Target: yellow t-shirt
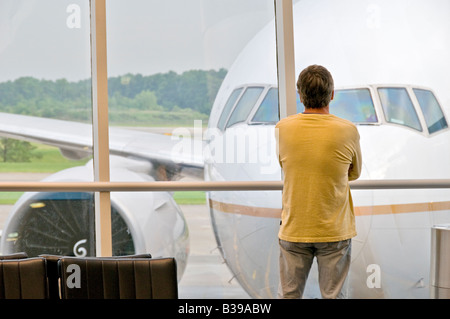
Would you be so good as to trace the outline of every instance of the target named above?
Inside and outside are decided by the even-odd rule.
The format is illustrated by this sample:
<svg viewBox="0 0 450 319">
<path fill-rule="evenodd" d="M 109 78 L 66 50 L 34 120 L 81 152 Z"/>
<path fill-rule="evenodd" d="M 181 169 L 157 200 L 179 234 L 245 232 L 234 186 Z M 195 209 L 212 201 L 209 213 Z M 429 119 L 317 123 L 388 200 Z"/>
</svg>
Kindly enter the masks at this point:
<svg viewBox="0 0 450 319">
<path fill-rule="evenodd" d="M 279 121 L 276 126 L 277 149 L 280 163 L 284 174 L 284 184 L 282 198 L 282 220 L 279 232 L 279 239 L 294 242 L 331 242 L 344 240 L 356 236 L 354 212 L 352 199 L 348 181 L 357 179 L 360 175 L 362 162 L 358 131 L 355 125 L 351 122 L 331 114 L 295 114 Z"/>
</svg>

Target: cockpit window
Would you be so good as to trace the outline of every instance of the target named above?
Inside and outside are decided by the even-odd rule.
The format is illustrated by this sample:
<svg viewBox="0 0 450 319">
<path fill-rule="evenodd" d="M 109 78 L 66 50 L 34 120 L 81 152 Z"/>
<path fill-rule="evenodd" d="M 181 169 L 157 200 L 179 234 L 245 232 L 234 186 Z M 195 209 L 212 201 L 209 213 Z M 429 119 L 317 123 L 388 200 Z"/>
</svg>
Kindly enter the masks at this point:
<svg viewBox="0 0 450 319">
<path fill-rule="evenodd" d="M 387 122 L 403 125 L 417 130 L 422 132 L 422 128 L 418 117 L 412 102 L 407 92 L 406 88 L 395 88 L 392 87 L 388 88 L 378 88 L 378 91 L 383 109 L 385 114 L 386 120 Z"/>
<path fill-rule="evenodd" d="M 246 121 L 250 113 L 263 90 L 263 87 L 248 87 L 238 102 L 232 113 L 228 122 L 226 126 L 228 127 L 240 122 Z"/>
<path fill-rule="evenodd" d="M 374 123 L 378 122 L 374 106 L 369 89 L 344 89 L 335 91 L 334 99 L 330 103 L 330 113 L 355 123 Z"/>
<path fill-rule="evenodd" d="M 414 88 L 413 90 L 415 94 L 421 108 L 430 134 L 438 131 L 448 127 L 446 120 L 437 100 L 432 92 L 428 90 Z"/>
<path fill-rule="evenodd" d="M 244 88 L 238 88 L 233 91 L 226 103 L 223 110 L 218 123 L 218 128 L 222 130 L 225 128 L 226 120 L 227 120 L 232 109 L 241 93 L 243 89 Z"/>
<path fill-rule="evenodd" d="M 275 123 L 279 121 L 278 102 L 278 90 L 275 88 L 271 88 L 266 95 L 260 106 L 252 119 L 252 122 L 261 123 Z"/>
<path fill-rule="evenodd" d="M 340 117 L 351 121 L 355 123 L 377 123 L 378 121 L 369 89 L 343 89 L 341 90 L 336 90 L 334 98 L 330 104 L 330 113 Z M 264 99 L 254 116 L 251 122 L 264 123 L 275 123 L 279 120 L 278 103 L 278 90 L 275 88 L 271 88 Z M 304 111 L 304 106 L 301 102 L 297 92 L 297 112 L 300 113 Z"/>
</svg>

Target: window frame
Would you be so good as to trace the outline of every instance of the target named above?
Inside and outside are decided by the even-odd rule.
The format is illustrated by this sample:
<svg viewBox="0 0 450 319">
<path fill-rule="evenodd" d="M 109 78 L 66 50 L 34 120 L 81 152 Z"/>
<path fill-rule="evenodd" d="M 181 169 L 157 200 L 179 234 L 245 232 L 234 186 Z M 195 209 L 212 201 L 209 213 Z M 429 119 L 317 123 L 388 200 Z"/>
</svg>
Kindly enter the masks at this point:
<svg viewBox="0 0 450 319">
<path fill-rule="evenodd" d="M 374 112 L 377 119 L 376 121 L 372 122 L 355 122 L 351 121 L 356 125 L 379 125 L 381 121 L 380 119 L 380 115 L 382 114 L 377 106 L 377 105 L 374 92 L 370 86 L 351 86 L 353 87 L 347 86 L 349 87 L 341 87 L 335 88 L 334 92 L 335 91 L 350 91 L 363 90 L 367 90 L 370 96 L 372 103 Z M 331 105 L 330 108 L 330 113 L 334 114 L 331 109 Z"/>
<path fill-rule="evenodd" d="M 91 43 L 91 54 L 99 59 L 101 66 L 95 74 L 102 84 L 92 88 L 93 96 L 97 94 L 107 99 L 98 104 L 98 111 L 92 111 L 98 115 L 93 118 L 93 129 L 99 131 L 98 135 L 93 135 L 93 145 L 100 145 L 102 152 L 94 166 L 94 176 L 97 170 L 108 171 L 94 181 L 110 182 L 109 171 L 108 100 L 107 76 L 106 19 L 106 0 L 90 0 L 91 32 L 94 47 Z M 295 87 L 296 80 L 295 75 L 294 41 L 293 32 L 294 28 L 293 21 L 293 0 L 274 0 L 274 10 L 276 29 L 276 42 L 279 97 L 280 113 L 280 118 L 294 113 L 296 109 L 295 92 L 290 88 Z M 111 205 L 110 194 L 111 190 L 95 192 L 96 236 L 97 256 L 112 256 L 111 218 Z M 235 104 L 226 121 L 225 131 L 232 112 L 245 92 L 244 89 Z M 247 120 L 254 114 L 251 110 Z M 264 95 L 264 90 L 260 95 L 259 100 Z M 99 31 L 94 38 L 95 30 Z M 100 48 L 100 52 L 97 51 L 97 44 Z M 256 101 L 255 105 L 259 105 L 260 101 Z M 103 152 L 108 151 L 108 156 Z M 106 149 L 101 147 L 106 145 Z"/>
<path fill-rule="evenodd" d="M 449 130 L 450 126 L 449 118 L 446 113 L 444 108 L 442 108 L 442 104 L 438 97 L 432 89 L 428 87 L 413 85 L 385 84 L 381 85 L 371 85 L 371 89 L 376 97 L 374 100 L 376 109 L 379 120 L 381 124 L 391 125 L 403 128 L 419 134 L 423 135 L 427 137 L 431 137 Z M 420 131 L 408 126 L 387 121 L 386 119 L 386 115 L 382 106 L 381 99 L 378 90 L 380 88 L 404 88 L 408 94 L 410 100 L 416 113 L 420 123 L 422 130 Z M 432 133 L 430 133 L 422 110 L 418 100 L 414 92 L 414 89 L 426 90 L 432 92 L 438 103 L 444 117 L 448 125 L 448 127 L 437 131 Z"/>
<path fill-rule="evenodd" d="M 107 47 L 106 34 L 107 30 L 106 21 L 106 0 L 90 0 L 91 54 L 92 92 L 92 110 L 93 144 L 94 182 L 110 182 L 109 130 L 108 91 L 107 54 Z M 100 191 L 94 193 L 95 232 L 96 252 L 96 256 L 112 256 L 111 206 L 111 200 L 110 191 Z"/>
<path fill-rule="evenodd" d="M 221 111 L 219 118 L 218 117 L 217 127 L 220 131 L 224 131 L 227 127 L 227 124 L 230 118 L 230 116 L 237 104 L 241 98 L 245 91 L 245 87 L 244 86 L 241 86 L 234 88 L 231 93 L 228 97 L 227 101 Z M 226 108 L 226 107 L 232 96 L 237 90 L 240 90 L 236 99 L 226 115 L 225 116 Z M 223 125 L 221 123 L 222 118 L 224 118 Z"/>
<path fill-rule="evenodd" d="M 263 85 L 265 86 L 264 90 L 261 94 L 259 101 L 255 105 L 248 118 L 247 124 L 252 125 L 274 125 L 277 123 L 269 122 L 257 121 L 253 121 L 253 120 L 261 105 L 271 90 L 274 89 L 278 91 L 278 87 L 271 85 Z M 278 102 L 278 115 L 280 116 L 279 106 L 280 106 Z"/>
<path fill-rule="evenodd" d="M 98 215 L 101 225 L 96 234 L 97 250 L 97 255 L 104 256 L 111 256 L 108 246 L 111 247 L 111 231 L 108 226 L 111 216 L 110 191 L 162 191 L 185 190 L 191 188 L 211 191 L 218 190 L 229 190 L 233 189 L 252 190 L 282 189 L 282 181 L 257 181 L 250 183 L 223 182 L 212 185 L 207 182 L 142 182 L 122 184 L 118 183 L 111 183 L 109 179 L 109 152 L 107 87 L 107 75 L 106 60 L 107 56 L 106 45 L 106 0 L 90 0 L 91 29 L 92 40 L 95 45 L 91 47 L 91 52 L 101 64 L 93 74 L 100 85 L 92 86 L 93 94 L 97 94 L 103 100 L 98 100 L 98 108 L 92 124 L 97 133 L 93 135 L 93 144 L 102 155 L 97 157 L 94 169 L 96 174 L 103 169 L 103 176 L 98 175 L 94 182 L 71 182 L 54 184 L 47 182 L 35 182 L 29 183 L 17 182 L 3 183 L 1 189 L 5 191 L 73 191 L 78 190 L 96 192 L 95 204 L 96 210 L 96 224 Z M 274 0 L 275 10 L 277 50 L 277 62 L 279 85 L 279 109 L 281 118 L 296 113 L 295 93 L 293 89 L 295 85 L 295 71 L 292 11 L 293 0 Z M 369 186 L 374 184 L 376 188 L 405 188 L 415 184 L 417 188 L 427 187 L 434 188 L 450 188 L 450 181 L 434 181 L 426 180 L 421 182 L 417 181 L 380 181 L 367 184 L 362 181 L 352 183 L 353 189 L 373 189 Z M 376 86 L 369 86 L 372 96 L 379 123 L 370 124 L 374 125 L 384 123 L 385 118 L 379 97 L 375 99 Z M 428 134 L 428 128 L 423 117 L 422 111 L 417 109 L 419 105 L 417 101 L 413 103 L 422 126 L 427 128 L 419 134 Z M 253 116 L 259 104 L 255 102 L 254 111 L 250 113 L 249 118 Z M 450 129 L 450 127 L 433 133 L 432 135 L 439 134 Z M 415 95 L 410 93 L 412 89 L 407 87 L 411 99 L 416 99 Z M 447 122 L 449 118 L 441 106 L 442 111 Z M 419 133 L 416 129 L 401 126 Z M 438 103 L 442 105 L 438 98 L 435 94 Z M 391 125 L 399 125 L 393 123 L 385 122 Z M 395 85 L 388 85 L 388 87 L 395 87 Z M 101 207 L 99 212 L 96 207 Z M 261 94 L 260 98 L 266 95 Z"/>
<path fill-rule="evenodd" d="M 371 86 L 346 86 L 342 87 L 336 87 L 335 91 L 361 90 L 368 90 L 369 94 L 372 101 L 373 109 L 377 118 L 377 121 L 371 122 L 352 122 L 356 125 L 380 125 L 381 121 L 380 117 L 383 113 L 380 111 L 380 107 L 377 102 L 376 94 Z M 254 109 L 250 115 L 247 123 L 250 125 L 274 125 L 277 124 L 273 122 L 253 121 L 254 116 L 258 111 L 262 103 L 265 99 L 268 93 L 273 89 L 278 90 L 278 87 L 271 85 L 266 85 L 266 90 L 262 93 L 262 97 L 258 104 L 255 105 Z M 298 114 L 298 108 L 296 112 Z"/>
<path fill-rule="evenodd" d="M 434 135 L 442 133 L 450 129 L 450 125 L 448 117 L 445 112 L 446 111 L 442 108 L 442 104 L 438 97 L 432 89 L 426 87 L 420 86 L 409 86 L 408 89 L 410 90 L 410 94 L 414 104 L 416 105 L 420 112 L 421 118 L 422 121 L 423 119 L 423 124 L 426 129 L 427 135 L 430 136 L 434 136 Z M 447 124 L 447 127 L 430 133 L 430 132 L 427 121 L 426 121 L 424 113 L 416 95 L 416 92 L 413 90 L 418 90 L 429 91 L 434 97 L 438 104 L 438 106 Z"/>
<path fill-rule="evenodd" d="M 221 131 L 225 131 L 229 128 L 237 124 L 242 123 L 246 123 L 248 124 L 254 113 L 256 108 L 260 105 L 267 91 L 267 85 L 259 84 L 250 84 L 236 87 L 232 92 L 236 92 L 234 91 L 241 88 L 243 89 L 241 93 L 235 102 L 225 121 L 225 125 L 223 129 L 219 128 Z M 246 118 L 242 121 L 236 122 L 230 125 L 229 122 L 234 112 L 247 91 L 247 90 L 251 88 L 262 88 L 262 90 L 248 114 Z"/>
<path fill-rule="evenodd" d="M 407 128 L 420 133 L 424 133 L 425 132 L 423 122 L 421 118 L 421 114 L 414 103 L 414 102 L 411 97 L 411 95 L 406 86 L 380 86 L 378 87 L 377 88 L 377 92 L 380 103 L 383 113 L 385 122 L 388 124 L 392 125 L 396 125 L 402 127 Z M 419 129 L 409 125 L 393 122 L 394 121 L 388 119 L 387 113 L 383 105 L 381 98 L 380 90 L 388 90 L 390 89 L 397 90 L 401 90 L 405 92 L 407 97 L 411 103 L 412 109 L 417 120 L 419 125 Z"/>
</svg>

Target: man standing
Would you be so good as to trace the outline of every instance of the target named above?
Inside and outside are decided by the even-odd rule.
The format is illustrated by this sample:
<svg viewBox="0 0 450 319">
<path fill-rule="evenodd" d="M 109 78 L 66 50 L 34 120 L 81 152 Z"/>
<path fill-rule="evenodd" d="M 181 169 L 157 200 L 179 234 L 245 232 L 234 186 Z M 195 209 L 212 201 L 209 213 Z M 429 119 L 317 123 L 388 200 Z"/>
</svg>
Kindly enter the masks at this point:
<svg viewBox="0 0 450 319">
<path fill-rule="evenodd" d="M 279 232 L 280 258 L 280 281 L 279 298 L 301 298 L 314 257 L 317 257 L 320 290 L 323 298 L 343 298 L 343 286 L 349 270 L 351 255 L 351 238 L 356 236 L 355 221 L 352 199 L 348 181 L 359 179 L 362 163 L 359 136 L 356 126 L 352 123 L 329 113 L 329 104 L 334 96 L 334 81 L 329 71 L 320 65 L 311 65 L 300 73 L 297 83 L 298 92 L 306 110 L 302 113 L 290 116 L 278 122 L 275 129 L 277 137 L 277 148 L 279 159 L 284 175 L 281 224 Z"/>
</svg>

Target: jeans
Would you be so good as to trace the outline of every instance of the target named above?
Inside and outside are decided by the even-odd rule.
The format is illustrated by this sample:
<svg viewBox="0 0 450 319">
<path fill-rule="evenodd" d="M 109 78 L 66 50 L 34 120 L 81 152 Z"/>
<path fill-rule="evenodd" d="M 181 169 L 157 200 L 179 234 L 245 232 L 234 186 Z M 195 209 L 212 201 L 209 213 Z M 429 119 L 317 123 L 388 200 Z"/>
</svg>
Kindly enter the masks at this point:
<svg viewBox="0 0 450 319">
<path fill-rule="evenodd" d="M 335 242 L 310 243 L 298 242 L 290 242 L 279 239 L 280 251 L 280 283 L 278 295 L 279 298 L 294 299 L 302 298 L 306 282 L 314 257 L 317 257 L 319 286 L 322 298 L 327 299 L 345 298 L 345 289 L 343 289 L 350 265 L 351 255 L 351 239 Z"/>
</svg>

